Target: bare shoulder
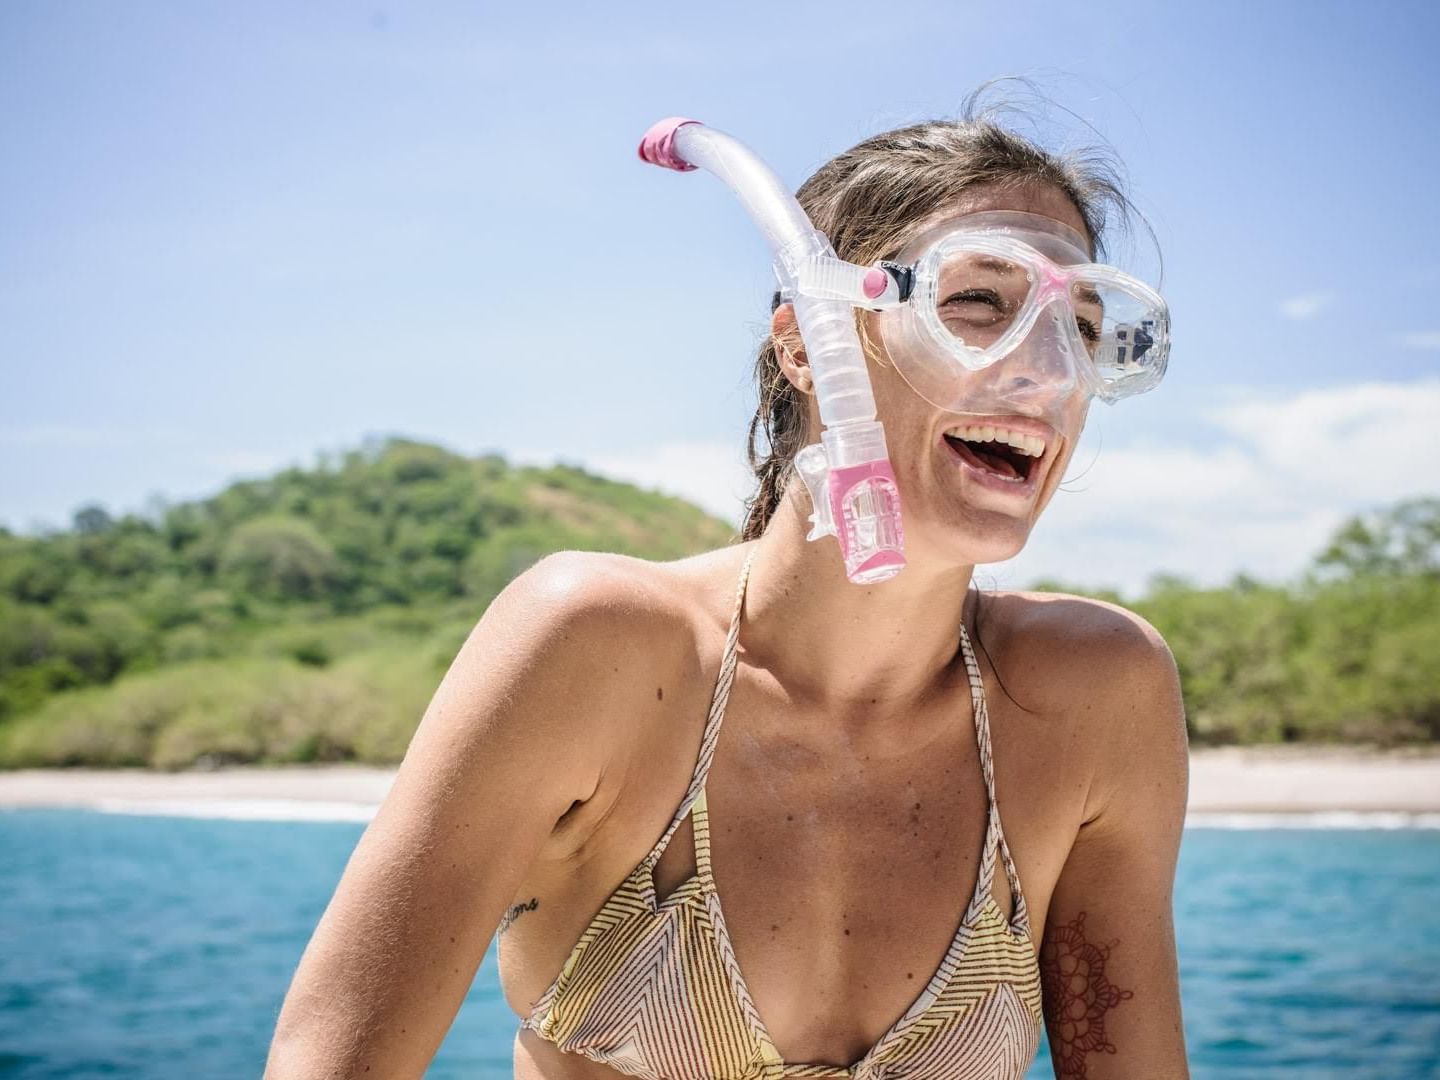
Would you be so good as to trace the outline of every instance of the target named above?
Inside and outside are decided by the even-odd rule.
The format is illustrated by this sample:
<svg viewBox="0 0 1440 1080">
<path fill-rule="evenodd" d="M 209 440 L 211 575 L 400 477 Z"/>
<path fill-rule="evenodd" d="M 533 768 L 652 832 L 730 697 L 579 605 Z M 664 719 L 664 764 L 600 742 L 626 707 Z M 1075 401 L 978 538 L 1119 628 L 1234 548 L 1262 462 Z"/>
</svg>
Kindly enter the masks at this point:
<svg viewBox="0 0 1440 1080">
<path fill-rule="evenodd" d="M 651 562 L 637 558 L 601 552 L 562 551 L 544 557 L 512 581 L 494 601 L 480 622 L 493 646 L 485 662 L 569 671 L 565 683 L 572 691 L 584 683 L 587 712 L 604 714 L 606 704 L 623 703 L 625 685 L 643 685 L 647 674 L 675 663 L 682 654 L 693 616 L 672 564 Z"/>
<path fill-rule="evenodd" d="M 1050 715 L 1064 715 L 1077 751 L 1089 760 L 1095 802 L 1103 802 L 1113 790 L 1145 776 L 1182 780 L 1188 770 L 1187 736 L 1179 676 L 1174 656 L 1161 633 L 1144 617 L 1116 603 L 1067 593 L 1018 591 L 989 594 L 1003 656 L 999 663 L 1027 676 L 1026 688 Z"/>
<path fill-rule="evenodd" d="M 1148 686 L 1171 683 L 1175 676 L 1174 658 L 1163 636 L 1147 619 L 1123 606 L 1103 600 L 1068 593 L 1015 591 L 986 594 L 985 603 L 993 605 L 1007 653 L 1025 667 L 1041 666 L 1051 674 L 1045 681 L 1071 693 L 1084 686 L 1087 700 L 1103 700 L 1113 695 L 1126 696 Z"/>
<path fill-rule="evenodd" d="M 546 556 L 512 581 L 490 606 L 477 628 L 490 644 L 482 661 L 493 671 L 496 665 L 529 670 L 532 677 L 509 681 L 533 686 L 536 679 L 559 686 L 568 700 L 582 702 L 586 730 L 575 729 L 583 710 L 575 710 L 570 734 L 592 744 L 585 758 L 602 768 L 604 759 L 629 744 L 629 725 L 642 722 L 655 710 L 636 708 L 646 690 L 685 668 L 696 652 L 695 642 L 705 608 L 704 583 L 715 576 L 706 570 L 727 554 L 723 550 L 687 559 L 661 563 L 605 552 L 562 551 Z"/>
<path fill-rule="evenodd" d="M 533 638 L 571 641 L 575 650 L 623 646 L 638 640 L 643 645 L 666 639 L 687 615 L 672 565 L 604 552 L 562 551 L 547 555 L 511 582 L 496 599 L 484 617 L 504 620 L 519 642 Z"/>
<path fill-rule="evenodd" d="M 511 582 L 481 616 L 448 669 L 418 725 L 387 796 L 366 829 L 302 960 L 279 1019 L 267 1075 L 359 1075 L 361 1062 L 377 1076 L 419 1076 L 441 1041 L 501 920 L 532 872 L 602 818 L 593 805 L 612 761 L 636 747 L 636 735 L 656 714 L 650 672 L 683 658 L 689 617 L 664 565 L 606 555 L 566 552 L 547 557 Z"/>
</svg>

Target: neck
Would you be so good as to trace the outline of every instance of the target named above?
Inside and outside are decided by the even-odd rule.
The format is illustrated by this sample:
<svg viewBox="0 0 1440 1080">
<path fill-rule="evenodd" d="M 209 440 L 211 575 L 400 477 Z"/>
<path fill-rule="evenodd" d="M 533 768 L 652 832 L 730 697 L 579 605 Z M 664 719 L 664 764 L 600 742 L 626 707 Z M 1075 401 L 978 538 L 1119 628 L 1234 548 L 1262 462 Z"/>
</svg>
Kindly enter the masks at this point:
<svg viewBox="0 0 1440 1080">
<path fill-rule="evenodd" d="M 974 566 L 908 565 L 898 576 L 875 586 L 858 586 L 847 581 L 835 539 L 807 542 L 809 502 L 791 495 L 783 499 L 757 544 L 747 587 L 742 643 L 750 661 L 772 673 L 794 702 L 820 705 L 834 710 L 903 708 L 926 698 L 953 673 L 960 656 L 960 626 Z"/>
</svg>

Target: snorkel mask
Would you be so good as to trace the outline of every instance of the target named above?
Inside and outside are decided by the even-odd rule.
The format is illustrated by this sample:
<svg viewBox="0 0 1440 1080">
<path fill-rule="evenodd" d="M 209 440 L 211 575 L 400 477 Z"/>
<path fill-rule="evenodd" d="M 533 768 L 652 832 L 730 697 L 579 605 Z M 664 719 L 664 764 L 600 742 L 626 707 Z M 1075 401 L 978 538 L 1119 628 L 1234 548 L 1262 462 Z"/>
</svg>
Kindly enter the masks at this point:
<svg viewBox="0 0 1440 1080">
<path fill-rule="evenodd" d="M 1042 401 L 1079 394 L 1111 402 L 1155 387 L 1165 372 L 1169 349 L 1169 314 L 1164 300 L 1144 282 L 1112 266 L 1092 262 L 1086 238 L 1071 227 L 1046 216 L 1021 211 L 983 211 L 950 218 L 928 228 L 911 241 L 899 259 L 879 264 L 901 283 L 900 302 L 879 319 L 891 357 L 911 387 L 933 405 L 952 412 L 1041 414 Z M 988 380 L 975 377 L 994 369 Z"/>
<path fill-rule="evenodd" d="M 1169 315 L 1164 300 L 1145 283 L 1113 267 L 1093 263 L 1084 236 L 1050 217 L 1013 211 L 989 211 L 949 218 L 924 229 L 897 258 L 866 267 L 842 261 L 778 179 L 743 143 L 692 120 L 671 117 L 652 126 L 638 147 L 642 160 L 682 172 L 706 167 L 729 185 L 761 229 L 774 255 L 780 300 L 791 302 L 810 364 L 822 425 L 821 442 L 802 448 L 794 461 L 814 503 L 809 541 L 836 534 L 850 582 L 869 585 L 894 576 L 905 566 L 900 501 L 852 312 L 854 306 L 882 312 L 878 322 L 890 358 L 909 385 L 925 400 L 944 410 L 986 417 L 1017 415 L 1044 421 L 1058 432 L 1077 435 L 1091 396 L 1110 402 L 1153 388 L 1164 374 L 1169 352 Z M 997 433 L 983 427 L 968 432 L 984 443 Z"/>
<path fill-rule="evenodd" d="M 946 439 L 960 458 L 984 473 L 990 488 L 1013 486 L 1017 495 L 1031 495 L 1030 477 L 1056 435 L 1072 445 L 1079 439 L 1092 397 L 1111 403 L 1156 387 L 1166 370 L 1171 320 L 1164 300 L 1146 283 L 1114 267 L 1093 262 L 1086 237 L 1064 223 L 1039 214 L 1004 210 L 953 215 L 921 229 L 895 260 L 879 264 L 900 283 L 902 302 L 881 312 L 873 323 L 883 339 L 886 355 L 914 391 L 937 408 L 959 414 Z"/>
</svg>

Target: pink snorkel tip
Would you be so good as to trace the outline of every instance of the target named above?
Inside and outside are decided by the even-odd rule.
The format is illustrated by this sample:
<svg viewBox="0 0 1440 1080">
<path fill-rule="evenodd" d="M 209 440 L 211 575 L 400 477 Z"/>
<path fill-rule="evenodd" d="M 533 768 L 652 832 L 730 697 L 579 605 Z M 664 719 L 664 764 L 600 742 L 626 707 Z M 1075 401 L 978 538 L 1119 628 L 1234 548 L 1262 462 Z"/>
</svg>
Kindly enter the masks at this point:
<svg viewBox="0 0 1440 1080">
<path fill-rule="evenodd" d="M 696 167 L 678 156 L 674 148 L 674 133 L 682 125 L 701 122 L 681 117 L 670 117 L 655 123 L 644 135 L 638 148 L 638 154 L 643 161 L 678 171 L 693 171 Z"/>
</svg>

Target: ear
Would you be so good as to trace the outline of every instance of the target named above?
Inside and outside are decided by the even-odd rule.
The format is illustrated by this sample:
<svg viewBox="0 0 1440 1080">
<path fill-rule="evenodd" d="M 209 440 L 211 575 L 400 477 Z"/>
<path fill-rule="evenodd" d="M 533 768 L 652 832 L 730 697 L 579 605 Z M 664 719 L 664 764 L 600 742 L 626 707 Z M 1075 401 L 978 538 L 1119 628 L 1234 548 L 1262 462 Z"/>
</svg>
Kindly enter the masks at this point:
<svg viewBox="0 0 1440 1080">
<path fill-rule="evenodd" d="M 808 395 L 814 393 L 814 384 L 803 342 L 795 317 L 792 303 L 783 303 L 772 313 L 771 332 L 779 365 L 789 382 L 801 392 Z"/>
</svg>

